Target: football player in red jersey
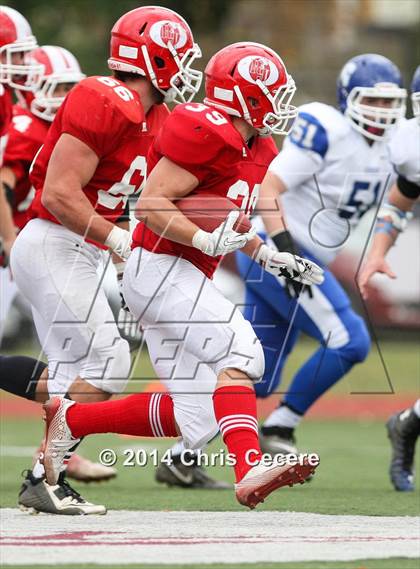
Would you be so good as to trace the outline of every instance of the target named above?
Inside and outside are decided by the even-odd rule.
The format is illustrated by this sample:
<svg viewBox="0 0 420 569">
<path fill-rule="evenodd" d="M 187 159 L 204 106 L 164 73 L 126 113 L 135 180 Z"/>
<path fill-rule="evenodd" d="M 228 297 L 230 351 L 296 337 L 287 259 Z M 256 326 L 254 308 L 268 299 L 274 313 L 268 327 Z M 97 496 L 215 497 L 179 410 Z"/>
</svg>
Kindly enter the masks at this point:
<svg viewBox="0 0 420 569">
<path fill-rule="evenodd" d="M 39 64 L 27 60 L 32 50 L 37 47 L 36 40 L 26 19 L 15 9 L 5 6 L 0 6 L 0 167 L 2 163 L 7 140 L 7 135 L 12 117 L 13 97 L 13 89 L 28 91 L 35 89 L 40 84 L 42 68 Z M 0 183 L 0 238 L 2 242 L 0 249 L 0 266 L 7 260 L 15 238 L 15 231 L 10 209 L 7 202 L 3 183 Z"/>
<path fill-rule="evenodd" d="M 6 195 L 13 215 L 13 242 L 16 236 L 16 229 L 21 230 L 28 220 L 27 209 L 33 197 L 29 175 L 29 169 L 34 158 L 44 141 L 56 111 L 70 88 L 84 77 L 76 60 L 72 54 L 63 48 L 52 46 L 46 46 L 42 48 L 37 48 L 31 53 L 29 62 L 33 65 L 43 66 L 42 82 L 36 91 L 17 92 L 19 103 L 13 106 L 12 117 L 8 132 L 8 139 L 3 158 L 3 164 L 0 168 L 0 174 L 1 184 Z M 2 289 L 2 301 L 0 313 L 0 345 L 5 320 L 11 304 L 17 292 L 17 288 L 6 268 L 0 268 L 0 278 Z M 43 95 L 47 86 L 52 95 L 47 100 Z"/>
<path fill-rule="evenodd" d="M 229 452 L 235 458 L 236 496 L 240 503 L 253 508 L 275 489 L 302 481 L 314 471 L 317 463 L 306 460 L 294 465 L 263 461 L 259 446 L 254 381 L 258 381 L 264 373 L 264 354 L 252 328 L 236 307 L 217 290 L 211 279 L 221 256 L 239 248 L 255 258 L 265 269 L 277 276 L 288 276 L 306 284 L 319 284 L 323 281 L 322 271 L 317 265 L 288 253 L 280 253 L 264 244 L 253 232 L 237 233 L 233 228 L 239 212 L 231 212 L 226 221 L 211 233 L 201 230 L 178 210 L 176 200 L 192 194 L 204 200 L 208 193 L 229 199 L 247 213 L 251 212 L 257 200 L 259 186 L 270 162 L 277 153 L 271 134 L 286 134 L 297 109 L 289 104 L 296 88 L 280 57 L 269 48 L 256 43 L 242 42 L 226 47 L 212 57 L 206 69 L 206 96 L 204 103 L 179 105 L 171 114 L 153 143 L 149 156 L 150 174 L 137 204 L 136 215 L 140 221 L 133 235 L 133 251 L 124 274 L 123 291 L 130 310 L 140 320 L 155 371 L 165 384 L 170 394 L 139 394 L 117 401 L 81 405 L 72 401 L 55 398 L 46 403 L 47 434 L 44 461 L 48 481 L 55 483 L 67 450 L 88 434 L 110 431 L 145 436 L 175 436 L 181 432 L 186 448 L 199 448 L 220 431 Z"/>
<path fill-rule="evenodd" d="M 42 145 L 57 111 L 67 94 L 73 86 L 85 77 L 74 55 L 64 48 L 56 46 L 41 46 L 31 53 L 31 61 L 43 65 L 42 83 L 37 91 L 20 94 L 19 99 L 23 99 L 21 104 L 14 105 L 12 121 L 10 127 L 3 165 L 0 169 L 0 178 L 7 191 L 10 204 L 12 208 L 14 225 L 20 231 L 27 222 L 27 209 L 33 197 L 29 174 L 30 166 L 36 154 Z M 69 462 L 67 472 L 69 477 L 84 481 L 101 480 L 110 478 L 116 475 L 116 471 L 90 461 L 74 453 Z M 36 386 L 38 382 L 33 381 L 32 371 L 28 374 L 19 372 L 20 365 L 14 361 L 15 368 L 14 373 L 0 375 L 0 387 L 17 395 L 32 398 L 37 398 Z M 4 323 L 11 304 L 17 292 L 17 288 L 7 268 L 0 268 L 0 287 L 2 291 L 0 318 L 0 344 Z M 32 380 L 35 393 L 30 390 L 19 379 L 22 374 L 22 380 L 26 375 L 28 380 Z M 3 362 L 3 368 L 10 366 L 10 362 Z M 38 370 L 43 369 L 42 365 L 34 366 Z M 28 363 L 24 360 L 24 368 L 26 371 Z"/>
<path fill-rule="evenodd" d="M 118 257 L 117 270 L 122 274 L 124 262 L 130 252 L 131 239 L 125 214 L 128 197 L 139 191 L 146 172 L 146 157 L 149 147 L 169 112 L 164 101 L 185 102 L 190 100 L 200 87 L 201 73 L 190 67 L 201 53 L 185 20 L 171 10 L 158 7 L 140 7 L 122 16 L 112 28 L 109 66 L 113 71 L 113 77 L 90 77 L 80 82 L 69 94 L 60 108 L 34 164 L 31 179 L 36 191 L 30 212 L 33 218 L 20 233 L 12 250 L 11 264 L 16 284 L 32 305 L 37 332 L 48 359 L 49 373 L 46 391 L 50 394 L 59 393 L 79 401 L 103 400 L 125 389 L 130 369 L 130 354 L 128 344 L 120 335 L 97 273 L 97 268 L 109 259 L 105 252 L 110 251 Z M 105 513 L 105 507 L 68 499 L 67 486 L 58 495 L 29 472 L 20 497 L 20 504 L 29 505 L 36 489 L 41 489 L 34 509 L 64 514 Z M 35 467 L 41 475 L 41 464 Z M 61 477 L 58 485 L 63 489 Z"/>
</svg>

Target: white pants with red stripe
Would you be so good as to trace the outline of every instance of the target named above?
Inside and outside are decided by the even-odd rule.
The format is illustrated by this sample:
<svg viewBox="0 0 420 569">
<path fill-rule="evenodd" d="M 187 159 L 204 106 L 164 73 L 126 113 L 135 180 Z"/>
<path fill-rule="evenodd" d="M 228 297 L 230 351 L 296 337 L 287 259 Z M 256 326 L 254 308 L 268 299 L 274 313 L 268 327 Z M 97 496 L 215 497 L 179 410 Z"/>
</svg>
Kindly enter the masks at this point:
<svg viewBox="0 0 420 569">
<path fill-rule="evenodd" d="M 156 373 L 172 395 L 176 420 L 188 448 L 198 448 L 217 434 L 218 428 L 214 415 L 212 398 L 218 374 L 225 369 L 240 369 L 256 382 L 262 377 L 264 370 L 264 358 L 262 348 L 249 322 L 245 320 L 238 308 L 222 295 L 213 282 L 187 260 L 164 254 L 155 254 L 137 247 L 130 256 L 124 275 L 123 292 L 131 312 L 140 320 L 152 363 Z"/>
<path fill-rule="evenodd" d="M 35 323 L 41 346 L 48 359 L 48 388 L 51 395 L 55 393 L 65 394 L 77 376 L 106 392 L 117 393 L 124 391 L 130 371 L 130 353 L 128 343 L 121 337 L 98 274 L 98 268 L 104 259 L 102 250 L 85 242 L 82 237 L 62 226 L 44 220 L 36 219 L 29 222 L 18 236 L 11 253 L 11 267 L 18 288 L 31 304 Z"/>
</svg>

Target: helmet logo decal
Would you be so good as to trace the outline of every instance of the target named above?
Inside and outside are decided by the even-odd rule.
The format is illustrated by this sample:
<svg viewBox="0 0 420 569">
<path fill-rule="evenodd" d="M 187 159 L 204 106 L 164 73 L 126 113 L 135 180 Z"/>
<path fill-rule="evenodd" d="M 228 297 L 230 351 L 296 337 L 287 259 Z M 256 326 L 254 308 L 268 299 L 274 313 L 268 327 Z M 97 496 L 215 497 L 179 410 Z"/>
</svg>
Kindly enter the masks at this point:
<svg viewBox="0 0 420 569">
<path fill-rule="evenodd" d="M 160 34 L 162 41 L 166 44 L 170 41 L 175 47 L 179 41 L 180 37 L 180 33 L 178 28 L 172 25 L 171 23 L 167 22 L 162 26 L 160 30 Z"/>
<path fill-rule="evenodd" d="M 160 21 L 153 24 L 150 29 L 150 36 L 153 41 L 160 46 L 166 48 L 169 42 L 177 49 L 184 47 L 187 42 L 187 35 L 185 29 L 178 23 L 167 20 L 165 21 Z"/>
<path fill-rule="evenodd" d="M 249 69 L 249 73 L 253 80 L 255 81 L 259 79 L 264 83 L 268 78 L 270 74 L 270 67 L 268 62 L 262 58 L 254 58 L 250 63 Z"/>
<path fill-rule="evenodd" d="M 239 61 L 238 67 L 238 71 L 243 78 L 252 83 L 256 83 L 260 81 L 268 86 L 274 84 L 279 78 L 279 73 L 277 68 L 274 63 L 267 58 L 258 56 L 248 56 Z"/>
</svg>

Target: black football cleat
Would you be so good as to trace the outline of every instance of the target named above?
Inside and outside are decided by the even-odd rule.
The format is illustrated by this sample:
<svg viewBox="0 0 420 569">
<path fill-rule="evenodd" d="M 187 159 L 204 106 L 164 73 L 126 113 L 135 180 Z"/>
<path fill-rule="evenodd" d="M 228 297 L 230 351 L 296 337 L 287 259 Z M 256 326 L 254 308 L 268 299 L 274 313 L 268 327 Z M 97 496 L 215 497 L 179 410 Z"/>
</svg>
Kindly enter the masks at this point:
<svg viewBox="0 0 420 569">
<path fill-rule="evenodd" d="M 392 484 L 397 491 L 409 492 L 414 490 L 414 463 L 415 447 L 417 439 L 420 433 L 420 419 L 414 412 L 412 408 L 406 410 L 391 416 L 386 425 L 388 436 L 390 440 L 392 448 L 392 457 L 389 471 Z"/>
</svg>

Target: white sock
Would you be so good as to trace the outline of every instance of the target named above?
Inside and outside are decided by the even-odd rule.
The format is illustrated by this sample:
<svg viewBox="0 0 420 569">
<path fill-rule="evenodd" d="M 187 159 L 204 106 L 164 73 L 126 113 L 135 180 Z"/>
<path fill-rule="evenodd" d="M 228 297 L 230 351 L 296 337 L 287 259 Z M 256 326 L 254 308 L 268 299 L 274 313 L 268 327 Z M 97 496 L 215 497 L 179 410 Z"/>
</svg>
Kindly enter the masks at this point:
<svg viewBox="0 0 420 569">
<path fill-rule="evenodd" d="M 36 478 L 41 478 L 44 476 L 45 472 L 44 467 L 41 463 L 39 459 L 38 458 L 32 470 L 32 475 Z"/>
<path fill-rule="evenodd" d="M 413 410 L 417 417 L 420 418 L 420 399 L 418 399 L 415 403 L 413 407 Z"/>
<path fill-rule="evenodd" d="M 171 449 L 171 455 L 174 456 L 180 456 L 185 449 L 186 451 L 185 446 L 183 440 L 184 439 L 179 439 L 173 446 Z"/>
<path fill-rule="evenodd" d="M 302 416 L 296 413 L 291 410 L 286 406 L 280 406 L 272 412 L 263 424 L 264 427 L 275 427 L 273 426 L 281 427 L 294 428 L 299 424 L 302 419 Z"/>
</svg>

